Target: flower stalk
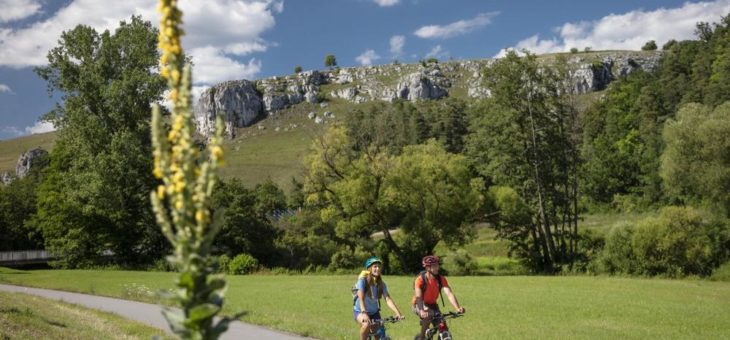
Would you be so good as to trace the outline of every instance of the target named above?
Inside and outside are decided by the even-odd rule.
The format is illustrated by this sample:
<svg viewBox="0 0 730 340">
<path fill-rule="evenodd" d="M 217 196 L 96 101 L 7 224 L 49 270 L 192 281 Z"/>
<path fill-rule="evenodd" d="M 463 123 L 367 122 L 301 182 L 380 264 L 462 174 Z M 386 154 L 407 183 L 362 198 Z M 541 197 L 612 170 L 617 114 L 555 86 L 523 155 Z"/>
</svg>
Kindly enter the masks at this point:
<svg viewBox="0 0 730 340">
<path fill-rule="evenodd" d="M 223 318 L 215 324 L 213 319 L 222 309 L 226 284 L 222 276 L 214 275 L 214 262 L 210 255 L 212 243 L 220 228 L 211 214 L 211 197 L 217 178 L 217 170 L 223 163 L 222 138 L 224 129 L 221 119 L 217 121 L 215 134 L 209 142 L 206 152 L 200 152 L 194 145 L 193 137 L 194 127 L 191 100 L 191 66 L 186 64 L 180 39 L 184 33 L 182 29 L 182 12 L 178 9 L 176 0 L 159 0 L 158 11 L 161 15 L 158 46 L 162 52 L 160 60 L 160 75 L 166 79 L 169 87 L 168 99 L 171 104 L 170 127 L 166 127 L 159 105 L 153 105 L 152 134 L 154 164 L 153 169 L 154 176 L 162 182 L 151 194 L 151 200 L 157 221 L 163 233 L 173 246 L 175 252 L 167 258 L 179 272 L 176 283 L 177 288 L 170 297 L 181 310 L 166 309 L 164 313 L 173 331 L 185 339 L 215 339 L 227 329 L 230 318 Z"/>
</svg>

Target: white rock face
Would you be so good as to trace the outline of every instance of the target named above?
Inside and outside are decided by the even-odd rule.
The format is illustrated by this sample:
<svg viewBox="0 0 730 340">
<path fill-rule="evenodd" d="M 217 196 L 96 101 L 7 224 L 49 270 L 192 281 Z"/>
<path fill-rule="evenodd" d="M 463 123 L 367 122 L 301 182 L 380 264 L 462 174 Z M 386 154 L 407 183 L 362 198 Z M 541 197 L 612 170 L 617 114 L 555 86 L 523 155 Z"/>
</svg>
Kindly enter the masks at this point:
<svg viewBox="0 0 730 340">
<path fill-rule="evenodd" d="M 263 116 L 263 103 L 252 82 L 244 80 L 226 82 L 219 84 L 208 89 L 201 95 L 195 108 L 195 116 L 198 132 L 206 137 L 210 137 L 215 129 L 215 120 L 218 115 L 222 115 L 225 126 L 225 135 L 230 138 L 235 137 L 235 132 L 238 127 L 250 126 Z"/>
<path fill-rule="evenodd" d="M 1 173 L 0 174 L 0 183 L 2 183 L 4 185 L 8 185 L 12 183 L 13 179 L 9 172 L 3 172 Z"/>
<path fill-rule="evenodd" d="M 452 90 L 457 89 L 471 98 L 485 98 L 491 96 L 491 90 L 485 86 L 485 72 L 496 60 L 492 59 L 449 61 L 444 63 L 383 65 L 346 68 L 324 71 L 309 71 L 282 77 L 272 77 L 251 82 L 245 80 L 228 82 L 216 85 L 202 95 L 196 108 L 196 117 L 199 133 L 210 137 L 217 113 L 223 115 L 226 125 L 227 136 L 234 137 L 236 128 L 250 125 L 281 109 L 304 102 L 319 103 L 321 108 L 328 108 L 328 103 L 320 102 L 322 86 L 330 84 L 345 85 L 328 91 L 328 96 L 358 103 L 376 100 L 392 101 L 397 100 L 436 100 L 448 96 Z M 640 69 L 651 70 L 657 66 L 662 52 L 651 53 L 641 52 L 601 52 L 602 59 L 596 60 L 596 54 L 578 54 L 570 56 L 571 83 L 574 93 L 580 94 L 604 89 L 611 81 Z M 309 119 L 315 119 L 317 114 L 309 113 Z"/>
<path fill-rule="evenodd" d="M 16 165 L 16 177 L 19 179 L 26 177 L 30 172 L 32 168 L 39 166 L 39 162 L 40 158 L 48 155 L 47 151 L 41 148 L 37 148 L 28 151 L 24 153 L 20 156 Z"/>
</svg>

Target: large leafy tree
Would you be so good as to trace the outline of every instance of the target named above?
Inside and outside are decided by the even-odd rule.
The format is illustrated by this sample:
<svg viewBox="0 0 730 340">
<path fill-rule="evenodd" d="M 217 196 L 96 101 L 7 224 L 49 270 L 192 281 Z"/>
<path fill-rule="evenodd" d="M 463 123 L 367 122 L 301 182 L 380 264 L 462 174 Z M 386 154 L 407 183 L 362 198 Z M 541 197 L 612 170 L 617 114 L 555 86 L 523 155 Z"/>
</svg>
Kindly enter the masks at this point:
<svg viewBox="0 0 730 340">
<path fill-rule="evenodd" d="M 405 146 L 400 155 L 392 155 L 373 145 L 357 152 L 345 128 L 333 126 L 318 142 L 306 162 L 307 170 L 304 186 L 308 205 L 319 207 L 321 219 L 325 222 L 334 223 L 337 236 L 344 240 L 350 240 L 352 247 L 372 248 L 377 246 L 371 237 L 374 233 L 382 233 L 386 253 L 392 254 L 400 269 L 407 272 L 417 270 L 418 258 L 433 251 L 438 242 L 443 241 L 448 245 L 463 244 L 470 235 L 469 225 L 482 200 L 481 191 L 483 186 L 479 180 L 472 181 L 464 156 L 447 153 L 435 140 L 422 145 Z"/>
<path fill-rule="evenodd" d="M 491 184 L 512 188 L 530 210 L 530 220 L 520 219 L 518 226 L 507 220 L 495 221 L 501 236 L 511 239 L 526 247 L 520 254 L 536 270 L 551 272 L 559 265 L 571 263 L 577 249 L 577 176 L 578 158 L 576 142 L 576 116 L 570 98 L 566 80 L 566 69 L 558 63 L 556 67 L 542 67 L 534 55 L 528 53 L 523 57 L 511 52 L 486 71 L 487 85 L 492 91 L 493 96 L 490 101 L 474 108 L 470 122 L 470 134 L 467 139 L 466 152 L 478 173 Z M 521 235 L 521 240 L 512 239 L 509 235 Z M 525 231 L 520 233 L 514 233 L 513 227 Z"/>
<path fill-rule="evenodd" d="M 663 137 L 666 147 L 661 158 L 661 175 L 664 180 L 666 189 L 671 196 L 692 203 L 704 203 L 720 209 L 726 214 L 730 214 L 730 101 L 712 110 L 706 106 L 698 104 L 689 104 L 682 107 L 675 118 L 668 121 L 663 130 Z"/>
<path fill-rule="evenodd" d="M 59 137 L 52 153 L 49 172 L 39 190 L 38 213 L 34 223 L 44 234 L 47 248 L 60 257 L 59 265 L 76 266 L 92 263 L 106 251 L 111 251 L 118 262 L 133 263 L 152 261 L 166 248 L 148 203 L 148 195 L 155 182 L 152 176 L 151 146 L 149 127 L 151 103 L 160 100 L 165 83 L 155 71 L 158 60 L 156 28 L 137 17 L 132 17 L 129 22 L 122 21 L 116 31 L 96 32 L 93 28 L 81 25 L 60 35 L 59 44 L 48 53 L 48 65 L 35 70 L 48 84 L 49 92 L 63 93 L 63 102 L 46 116 L 58 130 Z"/>
</svg>

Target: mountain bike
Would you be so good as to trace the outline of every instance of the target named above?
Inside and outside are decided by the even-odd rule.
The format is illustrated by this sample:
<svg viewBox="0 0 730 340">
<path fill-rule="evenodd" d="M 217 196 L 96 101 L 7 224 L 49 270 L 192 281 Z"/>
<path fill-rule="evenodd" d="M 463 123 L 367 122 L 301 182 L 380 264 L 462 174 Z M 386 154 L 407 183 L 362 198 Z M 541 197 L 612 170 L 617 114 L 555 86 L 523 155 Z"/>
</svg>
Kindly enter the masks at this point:
<svg viewBox="0 0 730 340">
<path fill-rule="evenodd" d="M 452 336 L 449 330 L 445 320 L 451 318 L 457 318 L 463 316 L 463 313 L 451 312 L 444 314 L 437 312 L 434 315 L 429 329 L 426 330 L 425 335 L 425 340 L 433 340 L 434 338 L 440 340 L 452 340 Z"/>
<path fill-rule="evenodd" d="M 385 323 L 395 323 L 401 320 L 393 316 L 383 319 L 378 319 L 370 320 L 369 323 L 370 327 L 369 328 L 368 340 L 374 340 L 378 338 L 381 340 L 391 340 L 391 338 L 386 335 L 385 328 Z"/>
</svg>

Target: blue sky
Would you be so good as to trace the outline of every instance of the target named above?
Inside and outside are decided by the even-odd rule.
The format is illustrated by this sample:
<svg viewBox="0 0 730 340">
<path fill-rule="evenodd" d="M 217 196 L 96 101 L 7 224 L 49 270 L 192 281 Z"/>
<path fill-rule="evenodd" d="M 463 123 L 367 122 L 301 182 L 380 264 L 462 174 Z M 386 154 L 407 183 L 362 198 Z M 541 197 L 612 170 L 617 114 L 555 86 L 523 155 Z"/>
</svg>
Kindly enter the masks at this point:
<svg viewBox="0 0 730 340">
<path fill-rule="evenodd" d="M 521 1 L 475 0 L 181 0 L 187 35 L 182 45 L 193 56 L 196 66 L 194 73 L 196 94 L 217 82 L 234 79 L 254 79 L 292 73 L 295 66 L 300 65 L 305 69 L 323 69 L 324 54 L 334 54 L 341 67 L 389 63 L 396 59 L 407 64 L 432 55 L 440 59 L 473 59 L 497 57 L 507 48 L 526 48 L 537 53 L 567 51 L 571 48 L 614 49 L 638 50 L 648 40 L 656 40 L 660 46 L 669 39 L 693 39 L 694 24 L 699 21 L 713 22 L 730 13 L 730 0 L 705 1 L 643 0 L 628 1 L 544 0 Z M 54 47 L 61 32 L 82 23 L 101 31 L 115 28 L 119 21 L 136 14 L 156 23 L 155 0 L 0 0 L 0 140 L 52 129 L 49 124 L 37 121 L 39 117 L 53 107 L 55 101 L 47 95 L 45 83 L 33 73 L 32 68 L 43 64 L 48 50 Z"/>
</svg>

